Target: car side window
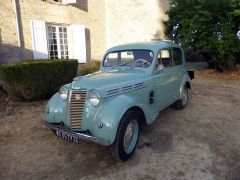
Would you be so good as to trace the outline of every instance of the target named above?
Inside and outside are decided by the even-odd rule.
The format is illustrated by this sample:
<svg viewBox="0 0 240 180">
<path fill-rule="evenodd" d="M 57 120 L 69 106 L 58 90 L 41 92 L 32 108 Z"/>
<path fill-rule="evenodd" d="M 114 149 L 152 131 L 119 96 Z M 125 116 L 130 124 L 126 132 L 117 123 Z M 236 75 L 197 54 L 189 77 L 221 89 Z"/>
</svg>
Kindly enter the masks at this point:
<svg viewBox="0 0 240 180">
<path fill-rule="evenodd" d="M 171 60 L 172 58 L 171 53 L 171 49 L 163 49 L 159 52 L 158 57 L 158 65 L 160 65 L 164 66 L 164 68 L 172 67 L 172 60 Z"/>
<path fill-rule="evenodd" d="M 172 52 L 173 56 L 173 66 L 182 65 L 183 64 L 182 57 L 182 53 L 180 49 L 178 48 L 173 48 L 173 54 Z"/>
<path fill-rule="evenodd" d="M 106 57 L 104 62 L 104 66 L 116 66 L 118 63 L 119 59 L 119 55 L 116 51 L 115 53 L 108 54 L 107 57 Z"/>
</svg>

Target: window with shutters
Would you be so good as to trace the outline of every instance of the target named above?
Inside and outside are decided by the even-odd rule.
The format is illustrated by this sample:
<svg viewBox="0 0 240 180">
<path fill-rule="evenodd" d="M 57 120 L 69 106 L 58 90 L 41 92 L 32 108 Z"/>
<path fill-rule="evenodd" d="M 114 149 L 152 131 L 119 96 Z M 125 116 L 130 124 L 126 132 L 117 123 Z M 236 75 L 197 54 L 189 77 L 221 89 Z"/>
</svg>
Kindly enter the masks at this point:
<svg viewBox="0 0 240 180">
<path fill-rule="evenodd" d="M 68 59 L 69 57 L 68 36 L 67 31 L 68 31 L 67 27 L 62 26 L 48 25 L 47 28 L 48 40 L 48 44 L 49 58 L 52 59 Z"/>
<path fill-rule="evenodd" d="M 49 58 L 54 59 L 66 59 L 70 58 L 73 59 L 77 59 L 79 63 L 87 63 L 86 50 L 86 38 L 85 29 L 84 25 L 77 24 L 73 24 L 66 26 L 47 23 L 45 21 L 41 21 L 31 20 L 30 23 L 31 27 L 32 41 L 32 47 L 33 51 L 34 59 L 45 59 Z"/>
</svg>

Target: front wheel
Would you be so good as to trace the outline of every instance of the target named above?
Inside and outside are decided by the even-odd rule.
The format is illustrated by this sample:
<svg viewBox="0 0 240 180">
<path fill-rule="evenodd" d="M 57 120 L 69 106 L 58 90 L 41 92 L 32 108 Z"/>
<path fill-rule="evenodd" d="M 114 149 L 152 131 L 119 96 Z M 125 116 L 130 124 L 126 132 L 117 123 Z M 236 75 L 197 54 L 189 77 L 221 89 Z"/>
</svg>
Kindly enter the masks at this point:
<svg viewBox="0 0 240 180">
<path fill-rule="evenodd" d="M 114 159 L 122 161 L 127 161 L 133 154 L 135 150 L 138 141 L 140 126 L 139 128 L 140 117 L 138 112 L 136 111 L 131 110 L 127 112 L 126 112 L 124 116 L 122 118 L 119 124 L 115 140 L 111 147 L 112 154 L 114 158 Z"/>
</svg>

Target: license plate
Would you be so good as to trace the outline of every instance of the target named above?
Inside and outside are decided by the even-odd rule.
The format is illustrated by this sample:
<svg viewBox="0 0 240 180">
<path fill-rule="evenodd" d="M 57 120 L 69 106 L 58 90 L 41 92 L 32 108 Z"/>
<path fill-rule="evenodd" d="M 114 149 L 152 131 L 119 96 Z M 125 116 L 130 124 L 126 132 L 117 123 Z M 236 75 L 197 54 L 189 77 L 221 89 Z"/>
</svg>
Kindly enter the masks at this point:
<svg viewBox="0 0 240 180">
<path fill-rule="evenodd" d="M 61 138 L 68 141 L 72 141 L 71 142 L 79 144 L 79 138 L 76 137 L 70 133 L 69 133 L 65 131 L 56 130 L 55 132 L 57 137 Z"/>
</svg>

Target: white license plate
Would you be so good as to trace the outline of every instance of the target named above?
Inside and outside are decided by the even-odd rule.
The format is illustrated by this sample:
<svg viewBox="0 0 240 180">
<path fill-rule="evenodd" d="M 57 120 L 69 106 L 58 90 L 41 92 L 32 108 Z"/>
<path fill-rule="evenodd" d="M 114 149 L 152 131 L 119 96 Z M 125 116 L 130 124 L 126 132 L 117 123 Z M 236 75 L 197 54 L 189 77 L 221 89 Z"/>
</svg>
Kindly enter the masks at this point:
<svg viewBox="0 0 240 180">
<path fill-rule="evenodd" d="M 71 142 L 79 144 L 79 138 L 78 138 L 71 134 L 65 131 L 57 130 L 55 132 L 57 137 L 61 138 L 68 141 L 72 141 Z"/>
</svg>

